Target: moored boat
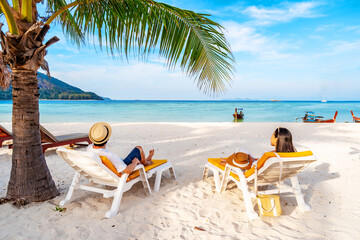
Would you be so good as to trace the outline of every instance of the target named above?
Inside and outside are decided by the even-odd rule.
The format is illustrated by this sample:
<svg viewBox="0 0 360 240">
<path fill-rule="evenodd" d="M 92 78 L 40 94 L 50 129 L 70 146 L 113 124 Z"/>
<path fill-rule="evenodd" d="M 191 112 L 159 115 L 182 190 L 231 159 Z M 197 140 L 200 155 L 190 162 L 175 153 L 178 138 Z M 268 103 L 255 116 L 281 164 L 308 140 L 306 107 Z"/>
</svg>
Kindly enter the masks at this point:
<svg viewBox="0 0 360 240">
<path fill-rule="evenodd" d="M 355 123 L 360 123 L 360 117 L 355 117 L 353 111 L 351 111 L 352 116 L 354 124 Z"/>
<path fill-rule="evenodd" d="M 242 108 L 235 108 L 235 114 L 234 112 L 233 116 L 235 120 L 241 119 L 244 119 L 244 115 L 243 110 Z"/>
<path fill-rule="evenodd" d="M 338 111 L 336 111 L 334 117 L 331 119 L 327 119 L 323 120 L 324 117 L 323 116 L 319 116 L 315 115 L 315 113 L 311 111 L 309 111 L 305 113 L 304 117 L 300 117 L 296 119 L 302 119 L 303 122 L 310 123 L 334 123 L 336 122 L 336 118 L 338 113 Z"/>
</svg>

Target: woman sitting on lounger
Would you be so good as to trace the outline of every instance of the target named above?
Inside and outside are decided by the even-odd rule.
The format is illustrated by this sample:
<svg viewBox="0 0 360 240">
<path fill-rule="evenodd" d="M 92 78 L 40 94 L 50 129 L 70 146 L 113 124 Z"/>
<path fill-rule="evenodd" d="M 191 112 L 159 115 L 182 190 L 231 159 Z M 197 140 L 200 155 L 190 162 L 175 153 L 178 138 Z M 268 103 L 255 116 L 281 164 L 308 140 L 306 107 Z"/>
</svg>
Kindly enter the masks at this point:
<svg viewBox="0 0 360 240">
<path fill-rule="evenodd" d="M 144 166 L 153 164 L 151 160 L 154 154 L 154 149 L 150 150 L 148 157 L 145 157 L 145 154 L 141 146 L 138 146 L 133 149 L 125 159 L 120 158 L 115 154 L 106 149 L 106 145 L 111 135 L 111 128 L 109 124 L 100 122 L 93 125 L 89 132 L 89 138 L 93 144 L 88 146 L 87 150 L 95 153 L 99 155 L 99 156 L 103 156 L 110 160 L 118 172 L 124 172 L 129 174 L 133 171 L 137 164 L 142 163 Z"/>
<path fill-rule="evenodd" d="M 287 129 L 282 127 L 278 127 L 274 132 L 271 137 L 271 146 L 274 146 L 275 148 L 274 152 L 296 152 L 296 150 L 293 144 L 292 140 L 292 136 L 291 132 Z M 222 160 L 221 164 L 225 165 L 227 163 L 231 164 L 231 165 L 239 167 L 242 169 L 247 170 L 251 168 L 254 162 L 255 162 L 259 159 L 253 157 L 250 153 L 244 149 L 239 150 L 238 148 L 235 153 L 231 155 L 226 159 L 222 159 Z"/>
<path fill-rule="evenodd" d="M 271 145 L 274 146 L 275 146 L 275 148 L 274 152 L 296 152 L 296 150 L 293 144 L 292 140 L 292 136 L 291 132 L 287 129 L 282 127 L 278 127 L 274 132 L 271 138 Z"/>
</svg>

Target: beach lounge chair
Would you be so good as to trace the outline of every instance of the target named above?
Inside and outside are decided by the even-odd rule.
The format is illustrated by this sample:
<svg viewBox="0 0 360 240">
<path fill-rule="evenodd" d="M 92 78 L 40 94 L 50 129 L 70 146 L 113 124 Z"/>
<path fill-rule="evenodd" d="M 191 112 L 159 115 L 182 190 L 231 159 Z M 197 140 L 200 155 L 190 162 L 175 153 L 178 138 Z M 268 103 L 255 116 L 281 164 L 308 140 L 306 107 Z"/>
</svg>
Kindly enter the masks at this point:
<svg viewBox="0 0 360 240">
<path fill-rule="evenodd" d="M 12 139 L 12 133 L 8 131 L 7 130 L 7 129 L 0 125 L 0 147 L 2 147 L 2 144 L 4 141 Z"/>
<path fill-rule="evenodd" d="M 252 202 L 252 198 L 256 197 L 255 193 L 258 186 L 277 185 L 276 189 L 261 191 L 256 191 L 260 194 L 277 194 L 280 188 L 280 193 L 294 193 L 300 210 L 303 212 L 311 210 L 309 206 L 305 204 L 297 176 L 295 176 L 305 169 L 311 162 L 316 161 L 316 158 L 311 151 L 303 151 L 305 152 L 285 153 L 268 152 L 263 155 L 252 168 L 244 172 L 240 168 L 234 167 L 228 164 L 224 165 L 220 164 L 221 160 L 220 158 L 209 158 L 204 168 L 203 178 L 206 179 L 209 170 L 213 171 L 216 189 L 218 193 L 223 192 L 226 188 L 228 180 L 233 180 L 242 192 L 248 217 L 251 221 L 259 217 L 254 210 Z M 290 178 L 292 186 L 284 184 L 283 181 Z M 220 181 L 220 172 L 223 176 L 221 183 Z M 254 185 L 253 191 L 249 188 Z"/>
<path fill-rule="evenodd" d="M 60 206 L 64 206 L 70 201 L 75 189 L 80 189 L 103 194 L 104 198 L 114 197 L 111 208 L 105 215 L 105 218 L 109 218 L 114 217 L 117 213 L 119 208 L 123 193 L 131 188 L 137 182 L 142 181 L 144 187 L 151 195 L 151 191 L 148 180 L 153 174 L 156 174 L 154 188 L 155 191 L 159 191 L 162 174 L 165 170 L 169 170 L 171 175 L 176 179 L 175 172 L 171 164 L 165 160 L 153 160 L 154 164 L 145 167 L 140 163 L 131 174 L 119 174 L 116 169 L 108 159 L 91 152 L 77 151 L 61 147 L 57 150 L 58 155 L 62 157 L 76 172 L 69 189 L 66 198 L 60 202 Z M 90 182 L 90 184 L 79 184 L 79 180 L 81 175 L 87 178 Z M 110 190 L 100 187 L 95 184 L 114 187 L 116 189 Z"/>
<path fill-rule="evenodd" d="M 40 125 L 41 140 L 42 144 L 43 152 L 45 152 L 48 148 L 66 145 L 69 144 L 73 144 L 82 145 L 79 143 L 83 142 L 87 142 L 89 145 L 91 142 L 87 133 L 77 133 L 62 135 L 55 136 L 42 126 Z"/>
<path fill-rule="evenodd" d="M 360 123 L 360 117 L 355 117 L 353 111 L 351 111 L 352 116 L 354 124 L 355 123 Z"/>
<path fill-rule="evenodd" d="M 89 144 L 91 143 L 90 138 L 89 140 L 88 134 L 81 133 L 77 133 L 62 135 L 55 136 L 42 126 L 40 125 L 41 140 L 42 146 L 42 151 L 45 152 L 48 148 L 66 145 L 68 144 L 71 145 L 73 144 L 82 145 L 81 142 L 86 142 Z M 9 140 L 13 138 L 12 133 L 8 131 L 2 126 L 0 124 L 0 147 L 2 147 L 2 142 L 6 140 Z M 8 148 L 12 148 L 12 144 L 8 146 L 10 147 Z"/>
</svg>

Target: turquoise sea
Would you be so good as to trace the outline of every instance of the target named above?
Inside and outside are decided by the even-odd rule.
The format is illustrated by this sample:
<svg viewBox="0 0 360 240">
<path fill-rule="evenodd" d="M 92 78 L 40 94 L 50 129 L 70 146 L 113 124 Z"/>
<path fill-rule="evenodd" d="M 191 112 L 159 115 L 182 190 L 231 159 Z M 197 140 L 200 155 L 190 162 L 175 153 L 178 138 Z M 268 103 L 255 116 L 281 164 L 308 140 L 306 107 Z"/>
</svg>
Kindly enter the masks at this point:
<svg viewBox="0 0 360 240">
<path fill-rule="evenodd" d="M 40 102 L 40 118 L 42 123 L 59 122 L 94 122 L 98 121 L 115 122 L 233 122 L 234 107 L 244 108 L 245 117 L 244 122 L 295 122 L 296 118 L 304 115 L 305 111 L 314 111 L 316 115 L 320 115 L 327 119 L 333 117 L 336 110 L 339 111 L 337 122 L 352 122 L 350 110 L 354 111 L 355 115 L 360 117 L 360 102 L 332 102 L 322 103 L 318 101 L 283 101 L 279 102 L 261 101 L 149 101 L 142 100 L 138 101 L 72 101 L 50 100 L 44 100 Z M 11 122 L 12 101 L 0 101 L 0 122 Z"/>
</svg>

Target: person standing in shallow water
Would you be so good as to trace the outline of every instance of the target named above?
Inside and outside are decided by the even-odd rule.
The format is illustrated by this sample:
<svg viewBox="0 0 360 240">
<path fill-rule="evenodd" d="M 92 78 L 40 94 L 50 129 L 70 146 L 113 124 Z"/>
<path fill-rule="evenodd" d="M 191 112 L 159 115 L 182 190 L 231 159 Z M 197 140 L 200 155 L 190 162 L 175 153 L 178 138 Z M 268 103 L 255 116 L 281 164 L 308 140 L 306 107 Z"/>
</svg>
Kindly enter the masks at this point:
<svg viewBox="0 0 360 240">
<path fill-rule="evenodd" d="M 129 174 L 134 170 L 137 164 L 141 163 L 145 166 L 153 164 L 152 159 L 154 153 L 154 149 L 150 150 L 148 157 L 146 157 L 142 147 L 140 146 L 135 147 L 128 155 L 127 157 L 123 159 L 106 149 L 106 145 L 111 135 L 112 130 L 109 124 L 101 122 L 94 124 L 90 129 L 89 134 L 89 138 L 93 144 L 88 145 L 87 151 L 92 152 L 100 156 L 103 156 L 110 160 L 116 169 L 119 173 L 123 172 Z"/>
</svg>

